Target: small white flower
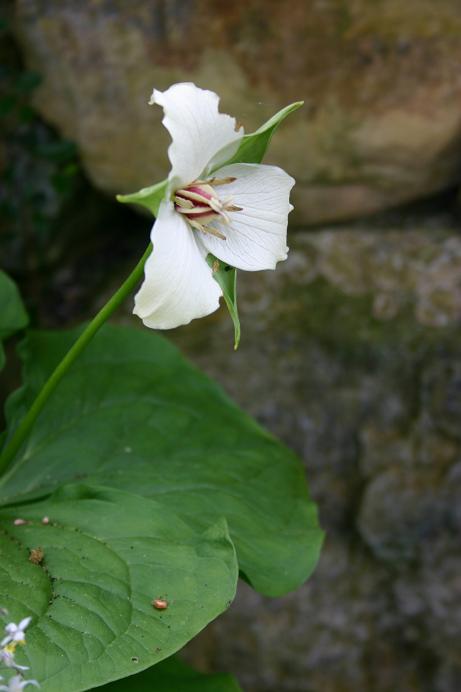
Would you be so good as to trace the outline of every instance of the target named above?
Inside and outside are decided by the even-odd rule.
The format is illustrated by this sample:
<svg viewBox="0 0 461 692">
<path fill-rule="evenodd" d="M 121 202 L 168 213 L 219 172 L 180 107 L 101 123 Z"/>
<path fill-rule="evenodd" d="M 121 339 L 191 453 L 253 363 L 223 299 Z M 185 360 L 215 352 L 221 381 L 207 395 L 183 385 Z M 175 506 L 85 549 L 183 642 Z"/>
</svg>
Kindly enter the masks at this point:
<svg viewBox="0 0 461 692">
<path fill-rule="evenodd" d="M 0 691 L 5 692 L 21 692 L 28 685 L 33 685 L 39 687 L 38 681 L 34 680 L 25 680 L 19 675 L 13 677 L 8 681 L 8 685 L 0 685 Z"/>
<path fill-rule="evenodd" d="M 15 662 L 14 654 L 15 644 L 8 644 L 4 649 L 0 649 L 0 664 L 2 664 L 7 668 L 13 668 L 19 671 L 20 670 L 24 671 L 30 669 L 26 666 L 21 666 Z"/>
<path fill-rule="evenodd" d="M 7 636 L 0 642 L 0 646 L 4 646 L 10 642 L 21 644 L 25 643 L 25 630 L 30 623 L 32 618 L 30 616 L 21 620 L 17 626 L 15 623 L 10 623 L 5 626 L 5 631 Z"/>
<path fill-rule="evenodd" d="M 145 279 L 135 298 L 135 312 L 148 327 L 163 329 L 173 328 L 217 310 L 222 292 L 206 260 L 207 253 L 211 253 L 230 266 L 249 271 L 274 269 L 277 262 L 286 259 L 288 249 L 286 244 L 287 218 L 290 211 L 289 195 L 295 181 L 279 167 L 243 163 L 224 165 L 237 150 L 244 133 L 242 128 L 236 130 L 235 119 L 218 111 L 219 98 L 215 93 L 200 89 L 191 83 L 178 83 L 163 92 L 155 90 L 150 101 L 164 107 L 163 123 L 173 139 L 168 152 L 172 168 L 169 175 L 167 197 L 161 204 L 151 234 L 154 249 L 145 266 Z"/>
</svg>

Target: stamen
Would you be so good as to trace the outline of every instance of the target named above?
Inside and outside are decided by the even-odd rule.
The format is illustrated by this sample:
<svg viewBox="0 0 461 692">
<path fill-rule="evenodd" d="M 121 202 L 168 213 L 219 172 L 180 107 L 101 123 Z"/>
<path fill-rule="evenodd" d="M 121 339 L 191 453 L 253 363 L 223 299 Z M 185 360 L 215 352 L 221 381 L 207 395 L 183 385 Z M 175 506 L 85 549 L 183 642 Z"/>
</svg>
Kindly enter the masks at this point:
<svg viewBox="0 0 461 692">
<path fill-rule="evenodd" d="M 215 228 L 211 226 L 204 226 L 203 229 L 204 232 L 219 238 L 219 239 L 226 240 L 226 237 L 222 232 Z"/>
<path fill-rule="evenodd" d="M 214 189 L 215 186 L 228 184 L 235 181 L 236 177 L 218 178 L 212 178 L 205 180 L 197 180 L 189 185 L 177 190 L 173 198 L 176 211 L 184 216 L 192 228 L 204 233 L 226 240 L 226 235 L 211 223 L 218 219 L 220 224 L 229 225 L 231 220 L 227 212 L 237 212 L 243 209 L 233 204 L 232 197 L 220 198 Z"/>
<path fill-rule="evenodd" d="M 178 208 L 176 211 L 183 214 L 188 215 L 195 215 L 206 214 L 212 216 L 214 216 L 214 214 L 210 214 L 210 207 L 206 206 L 199 206 L 201 207 L 185 208 Z"/>
<path fill-rule="evenodd" d="M 212 188 L 208 185 L 204 185 L 200 187 L 196 185 L 192 185 L 188 187 L 177 191 L 175 194 L 182 197 L 193 201 L 197 201 L 207 203 L 213 198 L 218 199 L 217 195 Z"/>
<path fill-rule="evenodd" d="M 219 199 L 210 199 L 209 202 L 210 207 L 219 214 L 222 210 L 222 204 Z"/>
<path fill-rule="evenodd" d="M 233 183 L 236 179 L 236 177 L 229 177 L 218 179 L 220 178 L 216 178 L 212 177 L 207 183 L 213 186 L 218 186 Z"/>
<path fill-rule="evenodd" d="M 175 204 L 185 209 L 192 209 L 194 206 L 191 200 L 185 199 L 177 195 L 175 195 L 174 200 Z"/>
<path fill-rule="evenodd" d="M 214 227 L 196 221 L 191 219 L 189 222 L 192 227 L 204 233 L 207 233 L 226 241 L 226 236 L 220 231 Z"/>
</svg>

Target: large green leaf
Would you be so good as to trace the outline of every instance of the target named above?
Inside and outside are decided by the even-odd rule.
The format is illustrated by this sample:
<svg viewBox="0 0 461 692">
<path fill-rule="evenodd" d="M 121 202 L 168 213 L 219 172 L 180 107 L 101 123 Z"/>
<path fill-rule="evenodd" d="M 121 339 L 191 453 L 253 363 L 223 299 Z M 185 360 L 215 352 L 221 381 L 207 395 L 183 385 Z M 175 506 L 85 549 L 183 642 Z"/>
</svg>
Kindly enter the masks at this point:
<svg viewBox="0 0 461 692">
<path fill-rule="evenodd" d="M 223 519 L 200 535 L 161 503 L 117 490 L 70 484 L 45 501 L 0 511 L 0 601 L 15 622 L 28 614 L 34 618 L 27 632 L 27 646 L 18 651 L 18 661 L 30 666 L 31 675 L 39 681 L 43 692 L 76 692 L 97 686 L 144 669 L 174 653 L 228 606 L 234 596 L 237 576 L 235 552 Z M 152 601 L 159 598 L 166 599 L 169 606 L 164 610 L 154 609 Z M 15 526 L 16 518 L 24 520 L 26 524 Z"/>
<path fill-rule="evenodd" d="M 322 536 L 318 526 L 315 505 L 310 501 L 302 466 L 296 456 L 232 404 L 217 386 L 185 361 L 174 347 L 161 337 L 149 331 L 107 326 L 96 337 L 60 384 L 42 412 L 30 437 L 19 453 L 13 466 L 0 481 L 0 499 L 7 503 L 43 495 L 64 482 L 83 479 L 155 498 L 166 507 L 172 507 L 196 527 L 205 528 L 225 515 L 236 547 L 240 568 L 255 588 L 269 595 L 277 595 L 295 588 L 307 578 L 317 562 Z M 31 334 L 22 355 L 25 359 L 25 388 L 11 397 L 7 407 L 9 430 L 13 429 L 50 372 L 76 338 L 77 332 L 44 333 Z"/>
<path fill-rule="evenodd" d="M 20 330 L 26 326 L 28 322 L 28 317 L 16 286 L 12 280 L 4 272 L 0 270 L 0 370 L 2 369 L 5 361 L 4 351 L 1 342 L 16 331 Z"/>
<path fill-rule="evenodd" d="M 175 657 L 172 657 L 145 671 L 127 680 L 118 681 L 99 688 L 100 692 L 126 692 L 128 684 L 131 692 L 242 692 L 240 687 L 232 676 L 224 674 L 205 675 L 197 672 Z"/>
</svg>

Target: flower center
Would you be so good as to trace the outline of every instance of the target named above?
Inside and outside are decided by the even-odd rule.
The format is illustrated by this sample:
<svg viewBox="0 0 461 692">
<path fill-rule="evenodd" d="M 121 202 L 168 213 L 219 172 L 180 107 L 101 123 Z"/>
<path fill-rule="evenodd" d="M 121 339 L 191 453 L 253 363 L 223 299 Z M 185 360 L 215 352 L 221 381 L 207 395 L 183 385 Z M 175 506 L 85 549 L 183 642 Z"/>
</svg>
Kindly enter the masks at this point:
<svg viewBox="0 0 461 692">
<path fill-rule="evenodd" d="M 195 181 L 189 185 L 176 191 L 173 198 L 175 208 L 177 212 L 185 216 L 191 227 L 204 233 L 209 233 L 225 241 L 226 237 L 212 222 L 218 221 L 224 224 L 229 224 L 230 220 L 228 212 L 240 211 L 242 208 L 234 205 L 231 198 L 220 198 L 214 188 L 220 185 L 225 185 L 233 182 L 235 178 L 230 177 L 221 179 L 215 178 Z"/>
</svg>

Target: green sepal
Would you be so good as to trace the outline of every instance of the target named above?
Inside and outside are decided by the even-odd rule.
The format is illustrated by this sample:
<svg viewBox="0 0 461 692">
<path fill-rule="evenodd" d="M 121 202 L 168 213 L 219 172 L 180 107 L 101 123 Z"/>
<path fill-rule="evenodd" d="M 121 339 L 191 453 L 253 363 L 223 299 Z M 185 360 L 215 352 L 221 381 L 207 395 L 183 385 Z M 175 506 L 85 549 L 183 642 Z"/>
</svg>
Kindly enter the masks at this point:
<svg viewBox="0 0 461 692">
<path fill-rule="evenodd" d="M 237 270 L 214 256 L 210 252 L 207 256 L 207 262 L 212 269 L 213 277 L 222 289 L 225 301 L 234 325 L 234 350 L 238 349 L 241 333 L 240 322 L 238 313 L 237 298 Z"/>
<path fill-rule="evenodd" d="M 155 216 L 157 216 L 159 207 L 165 197 L 168 180 L 167 179 L 148 187 L 143 188 L 137 192 L 124 195 L 115 195 L 118 202 L 129 204 L 137 204 L 146 208 Z"/>
<path fill-rule="evenodd" d="M 228 165 L 238 163 L 260 163 L 264 157 L 273 134 L 278 127 L 288 115 L 301 107 L 304 103 L 302 100 L 291 104 L 280 110 L 265 123 L 254 132 L 244 135 L 237 152 L 223 165 Z"/>
</svg>

